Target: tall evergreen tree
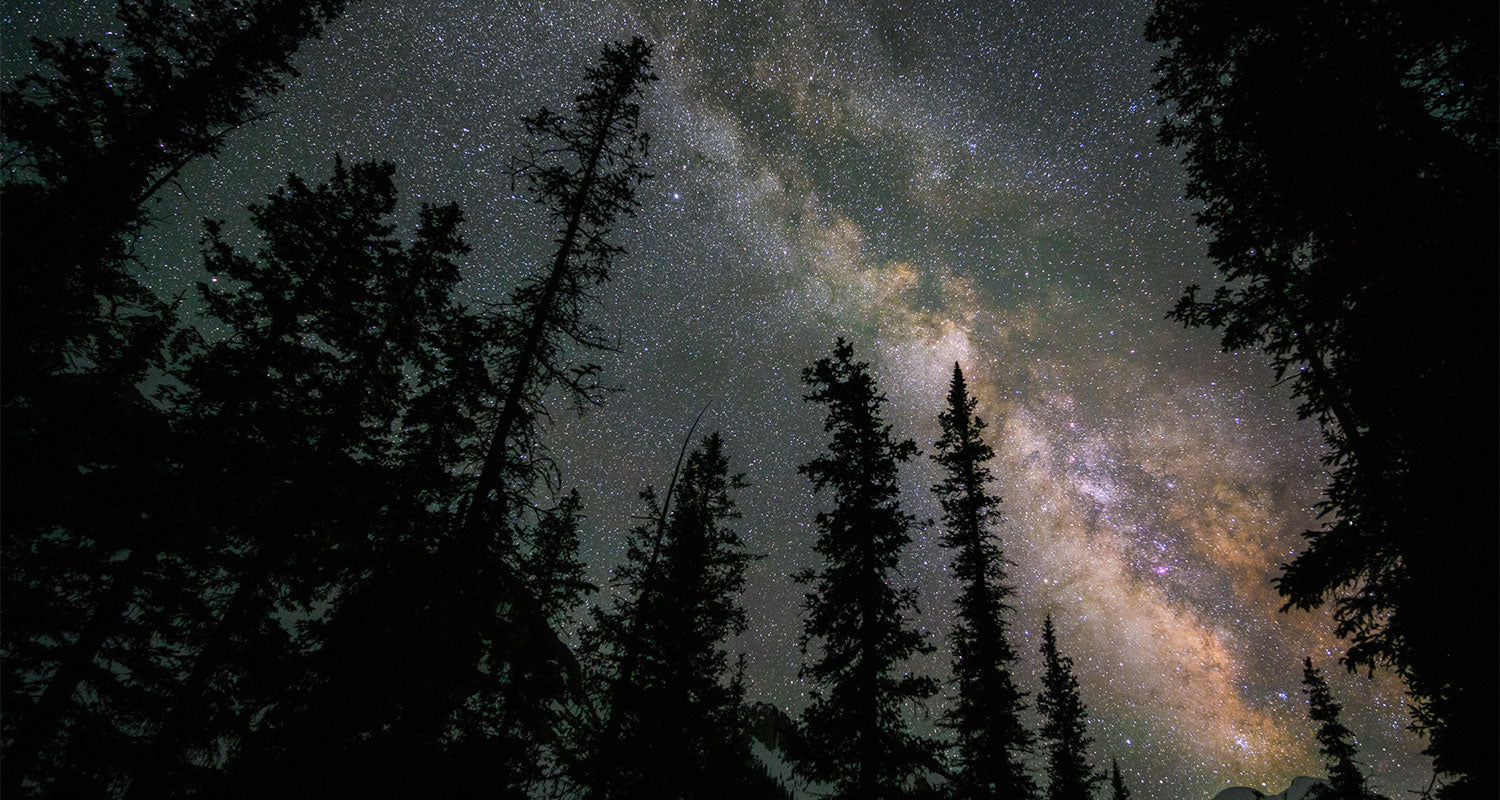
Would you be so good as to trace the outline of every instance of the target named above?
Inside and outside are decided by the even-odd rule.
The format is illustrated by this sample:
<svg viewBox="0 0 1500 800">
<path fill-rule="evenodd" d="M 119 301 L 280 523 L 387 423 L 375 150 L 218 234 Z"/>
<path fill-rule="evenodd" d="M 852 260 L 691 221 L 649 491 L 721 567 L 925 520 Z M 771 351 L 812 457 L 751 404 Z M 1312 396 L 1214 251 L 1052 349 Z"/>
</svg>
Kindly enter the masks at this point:
<svg viewBox="0 0 1500 800">
<path fill-rule="evenodd" d="M 945 470 L 945 478 L 933 488 L 943 507 L 943 545 L 958 550 L 952 566 L 961 585 L 953 634 L 953 673 L 958 695 L 945 721 L 957 736 L 957 760 L 950 784 L 954 798 L 1031 798 L 1036 790 L 1022 759 L 1031 747 L 1033 736 L 1020 720 L 1025 698 L 1015 685 L 1013 673 L 1016 656 L 1010 645 L 1005 614 L 1010 609 L 1005 600 L 1012 594 L 1004 568 L 1006 561 L 994 526 L 999 520 L 1001 499 L 987 491 L 993 476 L 988 465 L 995 453 L 982 437 L 987 424 L 973 412 L 977 401 L 969 395 L 961 368 L 955 363 L 945 410 L 938 415 L 942 433 L 932 458 Z"/>
<path fill-rule="evenodd" d="M 190 339 L 177 326 L 176 307 L 155 297 L 133 272 L 132 243 L 150 224 L 147 201 L 191 160 L 216 153 L 227 131 L 255 117 L 255 104 L 280 90 L 295 72 L 288 61 L 300 43 L 341 12 L 344 1 L 121 4 L 118 49 L 70 38 L 33 41 L 38 69 L 0 94 L 4 158 L 0 224 L 0 348 L 3 443 L 3 637 L 6 664 L 3 793 L 99 794 L 118 784 L 129 740 L 150 723 L 162 684 L 171 684 L 174 653 L 161 618 L 132 609 L 173 607 L 185 613 L 194 603 L 183 540 L 169 523 L 182 504 L 177 466 L 166 445 L 172 433 L 162 409 L 141 387 L 170 368 Z"/>
<path fill-rule="evenodd" d="M 1117 759 L 1111 758 L 1111 796 L 1112 800 L 1129 800 L 1131 793 L 1124 781 Z"/>
<path fill-rule="evenodd" d="M 357 791 L 371 797 L 445 796 L 481 790 L 520 794 L 546 773 L 563 700 L 581 693 L 575 656 L 557 637 L 547 595 L 532 582 L 520 533 L 532 493 L 554 479 L 536 433 L 548 393 L 560 388 L 584 403 L 593 399 L 595 366 L 575 361 L 571 349 L 597 347 L 603 343 L 585 317 L 591 290 L 608 279 L 611 265 L 622 250 L 611 238 L 615 224 L 634 213 L 648 136 L 640 129 L 640 96 L 652 80 L 649 45 L 639 39 L 606 47 L 598 65 L 586 70 L 587 86 L 566 118 L 544 109 L 524 121 L 541 142 L 517 170 L 557 227 L 556 249 L 545 270 L 526 279 L 486 321 L 466 368 L 491 376 L 480 415 L 463 417 L 472 426 L 454 428 L 436 413 L 423 437 L 433 445 L 473 457 L 456 473 L 462 488 L 429 501 L 442 519 L 409 528 L 341 594 L 338 608 L 319 624 L 318 669 L 299 698 L 282 710 L 288 735 L 275 740 L 265 763 L 287 775 L 310 775 L 343 792 Z M 478 441 L 465 441 L 477 426 L 485 429 Z M 443 435 L 459 435 L 458 444 L 441 442 Z"/>
<path fill-rule="evenodd" d="M 1455 779 L 1441 790 L 1444 797 L 1486 796 L 1497 782 L 1496 663 L 1469 654 L 1473 630 L 1496 630 L 1500 608 L 1497 540 L 1474 532 L 1495 528 L 1495 508 L 1486 500 L 1495 481 L 1497 389 L 1483 366 L 1498 359 L 1493 328 L 1495 221 L 1500 215 L 1500 80 L 1494 4 L 1429 5 L 1378 0 L 1229 4 L 1191 0 L 1159 0 L 1146 28 L 1147 37 L 1169 48 L 1158 66 L 1157 94 L 1173 107 L 1162 128 L 1163 142 L 1185 148 L 1189 196 L 1205 204 L 1198 221 L 1212 230 L 1210 250 L 1222 282 L 1205 298 L 1190 286 L 1170 316 L 1186 324 L 1217 329 L 1225 351 L 1259 348 L 1269 356 L 1277 377 L 1288 379 L 1301 416 L 1319 421 L 1329 450 L 1330 479 L 1322 509 L 1331 521 L 1314 532 L 1277 585 L 1291 607 L 1312 608 L 1331 601 L 1351 667 L 1391 666 L 1408 684 L 1415 726 L 1431 735 L 1428 751 L 1439 771 Z M 1390 364 L 1410 366 L 1395 379 Z"/>
<path fill-rule="evenodd" d="M 832 435 L 827 451 L 799 468 L 813 482 L 814 492 L 829 492 L 833 509 L 817 513 L 818 537 L 814 547 L 823 564 L 796 575 L 797 582 L 812 586 L 805 600 L 806 615 L 801 645 L 805 660 L 800 675 L 811 683 L 811 703 L 802 714 L 798 764 L 807 777 L 832 784 L 832 797 L 869 799 L 905 797 L 920 773 L 934 764 L 935 744 L 908 729 L 902 708 L 925 700 L 936 692 L 936 681 L 912 673 L 906 662 L 933 649 L 910 619 L 916 611 L 917 588 L 892 585 L 903 547 L 910 542 L 914 518 L 900 507 L 898 467 L 918 453 L 912 440 L 895 440 L 880 414 L 884 401 L 865 362 L 854 361 L 852 345 L 839 338 L 832 354 L 803 371 L 803 382 L 812 389 L 805 399 L 828 406 L 824 429 Z"/>
<path fill-rule="evenodd" d="M 1366 780 L 1354 759 L 1357 752 L 1353 735 L 1338 719 L 1343 708 L 1332 697 L 1326 681 L 1309 657 L 1304 660 L 1303 691 L 1309 701 L 1309 717 L 1318 724 L 1317 739 L 1328 770 L 1331 794 L 1319 795 L 1330 800 L 1365 800 L 1368 795 Z"/>
<path fill-rule="evenodd" d="M 741 675 L 724 648 L 724 640 L 746 630 L 745 614 L 736 596 L 743 588 L 749 556 L 739 535 L 729 526 L 737 517 L 733 494 L 745 486 L 742 475 L 731 475 L 719 435 L 715 433 L 699 442 L 664 502 L 672 504 L 664 512 L 649 489 L 644 494 L 652 520 L 634 531 L 625 563 L 615 571 L 617 585 L 624 590 L 610 610 L 596 609 L 595 625 L 584 637 L 606 703 L 603 728 L 589 742 L 593 763 L 585 763 L 590 798 L 695 798 L 715 795 L 736 797 L 754 782 Z"/>
<path fill-rule="evenodd" d="M 407 464 L 401 438 L 421 424 L 414 412 L 450 342 L 475 322 L 452 295 L 460 275 L 454 260 L 468 251 L 456 229 L 462 218 L 456 206 L 423 207 L 414 236 L 404 243 L 390 220 L 397 203 L 391 163 L 363 163 L 347 168 L 340 159 L 329 182 L 311 188 L 295 175 L 276 193 L 250 210 L 264 243 L 254 258 L 239 254 L 223 240 L 217 225 L 210 225 L 206 264 L 214 279 L 200 287 L 209 318 L 230 335 L 189 361 L 178 396 L 179 457 L 190 480 L 183 497 L 212 499 L 193 511 L 208 582 L 210 617 L 186 639 L 185 672 L 148 746 L 137 756 L 128 798 L 201 792 L 188 775 L 202 772 L 195 754 L 217 750 L 233 755 L 258 713 L 282 700 L 302 642 L 290 638 L 276 617 L 330 604 L 348 585 L 350 573 L 367 567 L 372 548 L 401 526 L 433 524 L 422 497 L 455 484 L 448 470 L 421 469 L 427 460 Z M 475 412 L 484 398 L 470 394 L 466 403 Z"/>
<path fill-rule="evenodd" d="M 1093 787 L 1103 779 L 1088 763 L 1088 749 L 1092 741 L 1087 731 L 1087 710 L 1080 697 L 1078 684 L 1072 670 L 1072 660 L 1059 654 L 1055 630 L 1049 613 L 1044 622 L 1042 654 L 1044 661 L 1043 689 L 1037 698 L 1037 707 L 1042 716 L 1041 739 L 1046 750 L 1049 781 L 1047 800 L 1091 800 Z"/>
</svg>

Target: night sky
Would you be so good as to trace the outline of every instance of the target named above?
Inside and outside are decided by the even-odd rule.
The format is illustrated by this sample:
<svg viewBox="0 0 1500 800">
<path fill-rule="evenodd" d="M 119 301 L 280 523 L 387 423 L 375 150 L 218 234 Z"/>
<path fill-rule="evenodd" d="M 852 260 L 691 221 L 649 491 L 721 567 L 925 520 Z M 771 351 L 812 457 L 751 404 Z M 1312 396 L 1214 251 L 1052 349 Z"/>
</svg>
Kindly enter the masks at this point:
<svg viewBox="0 0 1500 800">
<path fill-rule="evenodd" d="M 139 248 L 156 288 L 175 292 L 200 275 L 195 249 L 201 214 L 243 221 L 243 208 L 293 171 L 317 181 L 329 175 L 334 157 L 395 160 L 409 219 L 420 202 L 463 204 L 471 244 L 464 293 L 493 300 L 551 253 L 542 210 L 513 195 L 503 170 L 525 137 L 517 118 L 543 104 L 565 108 L 605 41 L 640 34 L 655 43 L 658 75 L 643 118 L 654 139 L 640 216 L 620 230 L 630 252 L 600 295 L 594 317 L 619 338 L 620 353 L 604 357 L 606 381 L 622 389 L 580 420 L 560 405 L 549 439 L 567 484 L 582 490 L 587 510 L 585 553 L 601 583 L 619 560 L 643 484 L 665 485 L 686 426 L 706 403 L 705 429 L 722 431 L 733 467 L 748 474 L 741 529 L 756 552 L 747 591 L 751 696 L 799 712 L 806 688 L 798 680 L 801 591 L 787 576 L 810 562 L 817 502 L 795 469 L 823 447 L 822 408 L 804 403 L 798 375 L 843 334 L 875 369 L 895 431 L 930 451 L 952 363 L 961 363 L 990 426 L 1017 603 L 1010 618 L 1025 690 L 1036 693 L 1042 615 L 1054 615 L 1063 652 L 1074 657 L 1100 765 L 1117 756 L 1139 800 L 1204 800 L 1230 784 L 1281 792 L 1296 774 L 1322 775 L 1299 682 L 1306 654 L 1327 671 L 1376 790 L 1398 797 L 1431 776 L 1394 679 L 1344 674 L 1327 614 L 1283 613 L 1271 583 L 1311 525 L 1324 480 L 1317 427 L 1300 421 L 1259 353 L 1219 354 L 1216 335 L 1163 320 L 1184 285 L 1214 280 L 1177 158 L 1154 141 L 1162 112 L 1150 90 L 1155 50 L 1139 36 L 1149 2 L 841 3 L 475 2 L 360 2 L 296 59 L 303 76 L 267 108 L 273 118 L 233 134 L 220 161 L 195 164 L 157 210 L 164 221 Z M 10 4 L 4 22 L 6 75 L 24 66 L 24 36 L 45 31 L 105 35 L 110 4 Z M 901 577 L 922 587 L 923 627 L 945 636 L 953 589 L 935 527 L 909 547 Z M 905 471 L 907 510 L 936 519 L 935 471 L 925 456 Z"/>
</svg>

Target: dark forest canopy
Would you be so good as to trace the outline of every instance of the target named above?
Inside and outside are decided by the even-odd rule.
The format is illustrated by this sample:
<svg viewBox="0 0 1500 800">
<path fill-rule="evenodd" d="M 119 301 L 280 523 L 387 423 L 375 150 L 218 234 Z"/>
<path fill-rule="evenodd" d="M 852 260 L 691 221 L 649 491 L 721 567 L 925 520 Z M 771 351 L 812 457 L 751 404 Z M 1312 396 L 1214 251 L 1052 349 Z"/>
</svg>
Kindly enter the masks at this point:
<svg viewBox="0 0 1500 800">
<path fill-rule="evenodd" d="M 1496 786 L 1497 663 L 1472 652 L 1473 637 L 1500 629 L 1494 501 L 1497 449 L 1495 363 L 1497 177 L 1497 12 L 1492 3 L 1280 2 L 1245 4 L 1160 0 L 1147 24 L 1146 35 L 1168 49 L 1157 67 L 1159 96 L 1172 110 L 1162 126 L 1161 141 L 1183 149 L 1191 196 L 1205 204 L 1198 221 L 1212 232 L 1210 251 L 1223 281 L 1207 298 L 1190 286 L 1170 316 L 1188 326 L 1218 329 L 1225 351 L 1259 348 L 1269 355 L 1278 380 L 1289 381 L 1301 415 L 1318 421 L 1329 448 L 1324 527 L 1312 532 L 1277 584 L 1289 607 L 1309 609 L 1331 602 L 1350 669 L 1389 667 L 1409 686 L 1414 724 L 1429 736 L 1428 752 L 1450 780 L 1441 797 L 1478 797 Z"/>
<path fill-rule="evenodd" d="M 801 373 L 827 439 L 807 462 L 806 528 L 800 718 L 756 700 L 745 656 L 747 570 L 756 560 L 739 522 L 741 443 L 720 432 L 684 442 L 681 469 L 660 498 L 650 489 L 613 581 L 594 608 L 579 535 L 590 500 L 622 487 L 575 485 L 549 449 L 549 410 L 601 403 L 608 350 L 599 291 L 630 260 L 619 229 L 637 213 L 668 226 L 658 209 L 642 208 L 650 140 L 641 108 L 656 81 L 653 46 L 640 38 L 605 45 L 593 65 L 550 88 L 563 102 L 517 121 L 528 142 L 507 162 L 511 190 L 529 199 L 545 260 L 473 251 L 458 204 L 403 206 L 395 164 L 336 157 L 318 180 L 294 174 L 249 209 L 249 241 L 206 219 L 201 244 L 204 281 L 179 297 L 159 297 L 134 247 L 155 225 L 150 202 L 197 160 L 215 157 L 295 76 L 292 55 L 344 12 L 344 1 L 122 2 L 115 49 L 75 39 L 37 40 L 34 73 L 8 83 L 3 95 L 0 327 L 3 448 L 0 794 L 27 797 L 781 797 L 1126 798 L 1132 784 L 1090 728 L 1089 704 L 1049 615 L 1013 603 L 990 433 L 958 363 L 947 386 L 927 386 L 940 519 L 932 530 L 958 590 L 951 609 L 919 608 L 923 588 L 901 571 L 905 551 L 926 531 L 901 480 L 919 449 L 890 422 L 875 373 L 845 338 Z M 1181 148 L 1222 286 L 1187 289 L 1170 318 L 1220 332 L 1225 350 L 1261 349 L 1329 446 L 1325 518 L 1277 584 L 1290 609 L 1332 604 L 1350 669 L 1391 669 L 1404 680 L 1445 800 L 1479 797 L 1496 786 L 1495 665 L 1471 646 L 1497 629 L 1493 477 L 1496 439 L 1493 369 L 1497 192 L 1495 11 L 1490 7 L 1276 2 L 1250 6 L 1159 0 L 1145 34 L 1167 49 L 1157 69 L 1167 144 Z M 1340 798 L 1370 796 L 1341 707 L 1310 659 L 1303 672 L 1317 749 Z M 471 258 L 509 259 L 518 283 L 493 304 L 459 295 Z M 1027 674 L 1015 638 L 1041 621 L 1040 674 Z M 951 638 L 930 635 L 951 614 Z"/>
</svg>

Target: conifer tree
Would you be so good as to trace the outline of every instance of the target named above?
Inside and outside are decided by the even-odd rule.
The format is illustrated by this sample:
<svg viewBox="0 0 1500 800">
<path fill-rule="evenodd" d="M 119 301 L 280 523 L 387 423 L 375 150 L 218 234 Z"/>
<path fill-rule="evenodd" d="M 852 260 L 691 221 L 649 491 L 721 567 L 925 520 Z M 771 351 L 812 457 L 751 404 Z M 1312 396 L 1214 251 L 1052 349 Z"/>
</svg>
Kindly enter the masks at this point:
<svg viewBox="0 0 1500 800">
<path fill-rule="evenodd" d="M 1304 659 L 1303 688 L 1309 703 L 1309 718 L 1318 724 L 1317 739 L 1327 767 L 1331 793 L 1324 795 L 1330 800 L 1364 800 L 1369 795 L 1365 778 L 1354 759 L 1357 752 L 1353 735 L 1338 719 L 1343 708 L 1332 697 L 1327 683 L 1320 670 L 1312 664 L 1311 657 Z"/>
<path fill-rule="evenodd" d="M 3 236 L 3 357 L 7 411 L 39 388 L 33 381 L 83 362 L 101 365 L 120 355 L 136 326 L 148 323 L 156 301 L 129 271 L 131 236 L 150 223 L 147 202 L 195 159 L 217 154 L 227 133 L 257 117 L 256 104 L 280 91 L 296 73 L 289 60 L 300 44 L 341 13 L 347 0 L 255 0 L 251 2 L 120 3 L 118 48 L 72 38 L 33 40 L 38 69 L 2 93 L 5 166 Z"/>
<path fill-rule="evenodd" d="M 1080 697 L 1077 681 L 1072 671 L 1072 660 L 1059 653 L 1050 613 L 1045 619 L 1042 652 L 1044 662 L 1043 689 L 1037 698 L 1037 707 L 1042 716 L 1041 740 L 1046 751 L 1049 782 L 1046 797 L 1050 800 L 1091 800 L 1093 787 L 1103 779 L 1088 763 L 1088 749 L 1092 741 L 1087 731 L 1087 710 Z"/>
<path fill-rule="evenodd" d="M 192 160 L 217 153 L 225 133 L 255 117 L 255 104 L 280 90 L 295 72 L 288 61 L 301 42 L 342 12 L 343 0 L 267 0 L 247 3 L 121 3 L 118 49 L 70 38 L 33 41 L 37 71 L 17 81 L 0 96 L 4 158 L 0 224 L 0 354 L 3 442 L 3 624 L 5 658 L 4 795 L 20 794 L 23 786 L 66 794 L 97 794 L 117 784 L 129 737 L 150 724 L 162 688 L 173 680 L 172 647 L 150 645 L 165 620 L 130 610 L 135 606 L 186 613 L 195 602 L 186 543 L 168 523 L 181 505 L 180 482 L 166 443 L 172 434 L 162 407 L 139 388 L 149 376 L 161 376 L 192 344 L 178 325 L 176 304 L 160 301 L 133 272 L 132 243 L 150 224 L 147 201 Z M 83 698 L 90 712 L 77 715 Z"/>
<path fill-rule="evenodd" d="M 957 736 L 957 758 L 950 785 L 955 798 L 1031 798 L 1036 790 L 1022 759 L 1032 744 L 1031 732 L 1020 722 L 1025 697 L 1016 687 L 1012 672 L 1017 658 L 1010 645 L 1004 614 L 1010 609 L 1006 602 L 1013 589 L 1006 583 L 1005 558 L 993 526 L 998 522 L 1001 499 L 987 491 L 993 477 L 988 465 L 995 453 L 982 437 L 987 424 L 973 412 L 977 401 L 969 395 L 961 368 L 955 363 L 945 410 L 938 416 L 942 433 L 932 458 L 945 470 L 944 479 L 933 488 L 943 507 L 943 545 L 957 550 L 953 570 L 961 585 L 953 634 L 953 674 L 958 694 L 945 722 Z"/>
<path fill-rule="evenodd" d="M 640 128 L 640 96 L 652 80 L 649 45 L 637 38 L 628 44 L 608 44 L 567 117 L 544 109 L 523 121 L 540 142 L 516 170 L 556 226 L 555 250 L 544 271 L 530 277 L 484 320 L 477 346 L 464 355 L 485 409 L 455 427 L 440 409 L 432 415 L 423 440 L 445 452 L 469 456 L 455 491 L 430 499 L 438 519 L 408 526 L 341 595 L 339 607 L 319 624 L 318 667 L 294 702 L 283 703 L 281 722 L 292 735 L 269 738 L 260 772 L 318 776 L 347 791 L 371 796 L 438 797 L 474 791 L 524 792 L 549 771 L 561 709 L 582 694 L 575 657 L 557 637 L 549 596 L 530 576 L 521 528 L 533 494 L 555 479 L 536 433 L 548 394 L 558 388 L 584 404 L 596 399 L 592 379 L 599 368 L 574 360 L 574 352 L 604 345 L 585 317 L 591 290 L 606 281 L 621 248 L 612 240 L 613 226 L 634 213 L 648 137 Z M 546 586 L 566 585 L 566 569 Z"/>
<path fill-rule="evenodd" d="M 250 209 L 264 246 L 251 258 L 225 244 L 217 224 L 210 224 L 205 261 L 213 281 L 200 286 L 208 316 L 230 334 L 187 363 L 176 423 L 189 498 L 212 498 L 193 510 L 205 564 L 211 564 L 210 615 L 185 641 L 186 667 L 167 709 L 140 755 L 127 798 L 195 793 L 192 783 L 176 779 L 191 772 L 192 754 L 215 750 L 234 753 L 252 718 L 286 694 L 272 676 L 294 674 L 300 642 L 289 640 L 275 616 L 328 604 L 346 587 L 350 573 L 367 568 L 372 548 L 402 525 L 432 524 L 420 497 L 455 483 L 448 471 L 404 462 L 401 436 L 419 423 L 412 412 L 454 334 L 473 321 L 452 295 L 460 274 L 454 260 L 468 250 L 456 230 L 462 218 L 456 206 L 424 207 L 409 243 L 395 236 L 396 191 L 391 163 L 345 164 L 338 160 L 331 181 L 313 188 L 293 174 L 279 191 Z M 483 398 L 470 395 L 467 404 L 476 412 Z"/>
<path fill-rule="evenodd" d="M 805 660 L 799 674 L 811 683 L 810 704 L 802 714 L 798 764 L 810 779 L 831 783 L 833 798 L 894 798 L 906 796 L 917 776 L 934 763 L 934 743 L 910 731 L 902 716 L 904 706 L 924 701 L 937 691 L 934 679 L 913 674 L 906 662 L 933 649 L 910 619 L 916 612 L 917 589 L 893 585 L 902 549 L 910 541 L 915 519 L 900 507 L 898 468 L 918 452 L 912 440 L 895 440 L 880 414 L 885 398 L 879 393 L 866 363 L 853 360 L 853 347 L 840 338 L 831 357 L 822 358 L 803 372 L 803 382 L 811 388 L 806 400 L 827 405 L 824 429 L 832 435 L 827 452 L 802 465 L 800 471 L 811 479 L 815 492 L 830 494 L 833 508 L 817 513 L 818 537 L 814 547 L 823 564 L 796 575 L 797 582 L 809 585 L 801 647 Z"/>
<path fill-rule="evenodd" d="M 754 780 L 742 682 L 743 662 L 732 664 L 722 643 L 745 630 L 746 619 L 737 597 L 744 585 L 746 565 L 750 558 L 738 533 L 728 526 L 737 518 L 733 494 L 746 485 L 741 475 L 732 476 L 717 433 L 702 439 L 663 503 L 671 503 L 664 516 L 651 490 L 643 492 L 652 520 L 634 531 L 625 562 L 615 572 L 616 582 L 624 591 L 610 610 L 596 609 L 594 626 L 584 638 L 606 702 L 604 727 L 588 743 L 592 763 L 585 765 L 590 798 L 632 799 L 734 796 Z"/>
<path fill-rule="evenodd" d="M 1112 800 L 1129 800 L 1131 793 L 1124 781 L 1117 759 L 1111 758 L 1111 796 Z"/>
<path fill-rule="evenodd" d="M 1334 1 L 1230 4 L 1200 0 L 1158 0 L 1145 35 L 1167 49 L 1157 67 L 1157 95 L 1172 108 L 1163 118 L 1162 142 L 1183 148 L 1189 196 L 1201 202 L 1217 276 L 1210 294 L 1190 285 L 1169 316 L 1187 326 L 1216 329 L 1224 351 L 1262 350 L 1297 402 L 1299 416 L 1318 421 L 1327 445 L 1329 481 L 1321 508 L 1329 522 L 1313 532 L 1277 584 L 1290 609 L 1331 605 L 1350 665 L 1391 669 L 1407 683 L 1415 727 L 1431 736 L 1427 750 L 1446 779 L 1442 797 L 1487 797 L 1497 782 L 1497 664 L 1468 655 L 1473 631 L 1500 627 L 1500 554 L 1495 536 L 1476 538 L 1474 532 L 1495 527 L 1492 473 L 1468 465 L 1496 463 L 1497 386 L 1479 366 L 1498 360 L 1493 325 L 1495 219 L 1500 216 L 1500 77 L 1494 4 L 1451 4 L 1438 14 L 1420 3 Z M 1411 365 L 1393 379 L 1391 363 Z"/>
</svg>

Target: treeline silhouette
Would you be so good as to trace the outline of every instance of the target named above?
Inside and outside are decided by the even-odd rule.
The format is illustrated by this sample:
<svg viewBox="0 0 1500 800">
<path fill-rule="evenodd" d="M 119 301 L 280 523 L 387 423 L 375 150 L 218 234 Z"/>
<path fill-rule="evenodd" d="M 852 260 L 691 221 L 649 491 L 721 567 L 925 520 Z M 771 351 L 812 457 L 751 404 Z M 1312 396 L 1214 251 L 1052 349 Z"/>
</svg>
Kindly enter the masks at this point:
<svg viewBox="0 0 1500 800">
<path fill-rule="evenodd" d="M 509 167 L 553 229 L 552 256 L 496 304 L 459 302 L 462 210 L 424 204 L 411 231 L 398 231 L 392 164 L 336 160 L 325 182 L 295 176 L 249 210 L 259 247 L 244 253 L 214 220 L 206 223 L 195 303 L 152 293 L 131 244 L 151 227 L 150 200 L 196 158 L 209 157 L 288 80 L 295 48 L 343 12 L 343 2 L 260 2 L 122 3 L 120 49 L 69 39 L 36 41 L 37 70 L 4 91 L 3 278 L 3 603 L 3 794 L 21 797 L 787 797 L 786 779 L 766 769 L 780 759 L 829 797 L 1090 798 L 1107 777 L 1090 764 L 1087 709 L 1050 617 L 1044 619 L 1038 731 L 1030 731 L 1010 633 L 1014 624 L 984 423 L 957 364 L 938 418 L 942 533 L 959 585 L 948 682 L 912 672 L 911 659 L 937 647 L 916 624 L 917 589 L 897 582 L 896 569 L 916 522 L 902 507 L 897 470 L 919 453 L 882 420 L 884 397 L 847 341 L 803 372 L 808 401 L 824 408 L 827 450 L 801 467 L 829 509 L 816 515 L 818 564 L 794 577 L 807 588 L 801 648 L 811 701 L 798 721 L 746 697 L 746 657 L 731 655 L 726 640 L 747 628 L 739 598 L 752 555 L 735 529 L 737 492 L 746 485 L 717 433 L 689 440 L 663 495 L 648 488 L 611 601 L 578 622 L 590 585 L 577 551 L 583 498 L 546 454 L 544 399 L 562 394 L 584 407 L 601 398 L 589 353 L 609 344 L 589 319 L 591 296 L 622 253 L 613 228 L 636 211 L 648 143 L 639 103 L 652 82 L 651 47 L 640 39 L 606 46 L 565 114 L 543 109 L 521 120 L 532 142 Z M 1282 371 L 1313 364 L 1293 386 L 1338 446 L 1330 505 L 1340 516 L 1282 582 L 1294 602 L 1309 604 L 1349 579 L 1372 578 L 1341 610 L 1354 664 L 1391 662 L 1407 677 L 1452 797 L 1483 775 L 1451 732 L 1489 732 L 1459 712 L 1457 659 L 1412 649 L 1392 609 L 1429 619 L 1420 594 L 1390 594 L 1357 564 L 1321 574 L 1336 536 L 1396 537 L 1417 511 L 1375 492 L 1430 478 L 1420 467 L 1436 450 L 1358 450 L 1350 442 L 1376 433 L 1319 404 L 1346 385 L 1318 371 L 1340 368 L 1359 350 L 1330 312 L 1268 346 Z M 1365 792 L 1338 709 L 1308 661 L 1309 699 L 1339 792 Z M 1182 321 L 1275 332 L 1273 323 L 1229 323 L 1248 303 L 1183 301 Z M 1378 547 L 1409 593 L 1434 577 Z M 943 696 L 937 735 L 914 727 L 911 710 Z M 1108 779 L 1116 800 L 1130 794 L 1116 762 Z M 1174 8 L 1163 2 L 1154 23 L 1160 36 Z M 1308 361 L 1315 340 L 1341 348 Z M 1044 781 L 1028 771 L 1028 754 L 1041 756 Z"/>
<path fill-rule="evenodd" d="M 578 358 L 606 342 L 588 320 L 588 299 L 622 252 L 611 229 L 634 211 L 648 137 L 640 127 L 640 95 L 655 78 L 645 42 L 608 45 L 566 115 L 544 109 L 521 120 L 534 142 L 510 167 L 555 227 L 555 256 L 496 305 L 459 303 L 462 213 L 456 206 L 422 206 L 413 231 L 397 231 L 393 165 L 335 161 L 331 177 L 314 185 L 296 175 L 249 211 L 260 244 L 247 253 L 208 220 L 194 314 L 147 289 L 129 244 L 151 226 L 148 199 L 194 158 L 214 155 L 225 133 L 255 117 L 254 100 L 279 89 L 295 47 L 341 8 L 270 2 L 243 8 L 130 4 L 121 13 L 128 48 L 114 53 L 72 40 L 38 43 L 40 70 L 6 93 L 5 366 L 4 778 L 6 795 L 50 797 L 305 796 L 410 797 L 572 795 L 619 798 L 788 795 L 753 752 L 752 733 L 769 713 L 745 699 L 746 657 L 731 658 L 725 641 L 747 627 L 739 597 L 751 555 L 733 526 L 741 487 L 717 433 L 695 442 L 660 500 L 649 488 L 611 603 L 579 631 L 581 659 L 561 639 L 590 591 L 577 551 L 581 493 L 563 488 L 540 435 L 544 396 L 561 389 L 583 405 L 597 400 L 597 367 Z M 1006 632 L 1004 574 L 981 422 L 956 364 L 938 457 L 950 476 L 938 490 L 963 581 L 954 731 L 964 755 L 945 768 L 938 739 L 911 731 L 905 702 L 934 696 L 938 681 L 909 673 L 908 657 L 934 648 L 912 624 L 917 590 L 892 582 L 914 518 L 901 511 L 896 468 L 917 453 L 914 442 L 893 440 L 869 369 L 845 342 L 806 372 L 810 400 L 827 405 L 830 449 L 803 469 L 835 507 L 818 518 L 823 566 L 809 572 L 805 675 L 816 688 L 800 724 L 784 724 L 775 751 L 840 796 L 900 796 L 945 773 L 966 797 L 1035 792 L 1019 758 L 1030 747 Z M 1084 710 L 1070 676 L 1047 691 L 1072 693 L 1044 711 L 1061 734 L 1043 736 L 1068 764 L 1082 763 Z M 1049 673 L 1068 674 L 1047 623 Z"/>
</svg>

